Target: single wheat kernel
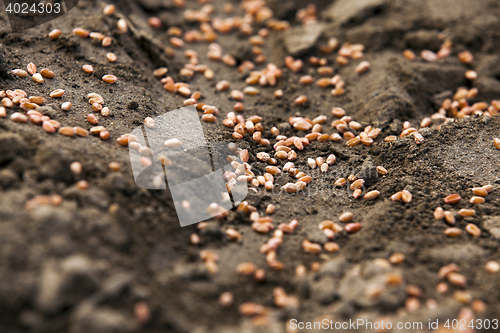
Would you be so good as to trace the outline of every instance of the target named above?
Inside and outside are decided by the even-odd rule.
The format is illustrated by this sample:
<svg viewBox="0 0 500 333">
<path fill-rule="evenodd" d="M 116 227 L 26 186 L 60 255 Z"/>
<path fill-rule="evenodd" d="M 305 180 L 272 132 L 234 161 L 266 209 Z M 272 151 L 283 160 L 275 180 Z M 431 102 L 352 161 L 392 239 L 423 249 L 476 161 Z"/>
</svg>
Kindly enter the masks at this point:
<svg viewBox="0 0 500 333">
<path fill-rule="evenodd" d="M 102 80 L 109 84 L 113 84 L 117 82 L 118 78 L 116 76 L 112 75 L 107 74 L 109 75 L 104 75 L 102 78 Z"/>
<path fill-rule="evenodd" d="M 346 232 L 349 233 L 349 234 L 358 232 L 361 228 L 363 226 L 359 223 L 348 223 L 345 227 Z"/>
<path fill-rule="evenodd" d="M 353 213 L 349 212 L 344 212 L 339 216 L 339 220 L 344 223 L 351 222 L 353 218 Z"/>
<path fill-rule="evenodd" d="M 300 106 L 305 104 L 307 101 L 308 100 L 306 96 L 302 95 L 300 96 L 298 96 L 294 101 L 295 104 Z"/>
<path fill-rule="evenodd" d="M 448 228 L 444 230 L 444 234 L 449 237 L 456 237 L 460 236 L 461 232 L 461 230 L 457 228 Z"/>
<path fill-rule="evenodd" d="M 313 254 L 317 254 L 321 252 L 322 250 L 322 248 L 320 244 L 310 242 L 310 241 L 306 239 L 302 241 L 302 246 L 305 252 Z"/>
<path fill-rule="evenodd" d="M 437 54 L 429 50 L 423 50 L 421 53 L 421 58 L 426 61 L 429 62 L 434 62 L 438 60 L 438 58 Z"/>
<path fill-rule="evenodd" d="M 40 73 L 36 73 L 32 76 L 32 80 L 35 82 L 40 84 L 44 82 L 44 80 L 41 74 Z"/>
<path fill-rule="evenodd" d="M 475 204 L 481 204 L 485 202 L 485 199 L 482 197 L 477 196 L 473 196 L 472 198 L 471 196 L 470 203 Z"/>
<path fill-rule="evenodd" d="M 350 188 L 351 190 L 360 189 L 363 187 L 365 182 L 364 179 L 355 179 L 350 186 Z"/>
<path fill-rule="evenodd" d="M 403 190 L 402 193 L 402 200 L 406 203 L 410 203 L 412 200 L 412 194 L 408 191 L 407 190 Z"/>
<path fill-rule="evenodd" d="M 67 136 L 72 137 L 75 135 L 75 130 L 71 127 L 61 127 L 58 132 L 63 135 Z"/>
<path fill-rule="evenodd" d="M 491 193 L 494 189 L 494 187 L 492 185 L 488 184 L 481 187 L 483 188 L 489 193 Z"/>
<path fill-rule="evenodd" d="M 414 61 L 416 58 L 416 56 L 414 52 L 408 49 L 407 49 L 403 51 L 403 56 L 407 59 L 411 61 Z"/>
<path fill-rule="evenodd" d="M 41 70 L 40 73 L 43 77 L 52 79 L 53 78 L 55 77 L 55 73 L 52 71 L 46 68 L 45 68 Z"/>
<path fill-rule="evenodd" d="M 475 216 L 476 214 L 474 209 L 460 209 L 458 213 L 458 215 L 462 216 L 463 217 L 471 216 Z"/>
<path fill-rule="evenodd" d="M 347 182 L 345 178 L 340 178 L 336 180 L 334 184 L 336 185 L 334 186 L 341 187 L 345 186 Z"/>
<path fill-rule="evenodd" d="M 461 199 L 460 195 L 458 194 L 451 194 L 444 198 L 444 202 L 448 204 L 454 204 L 460 201 Z"/>
<path fill-rule="evenodd" d="M 83 65 L 82 68 L 86 73 L 91 74 L 93 73 L 93 67 L 90 65 Z"/>
<path fill-rule="evenodd" d="M 495 147 L 495 148 L 500 150 L 500 138 L 494 138 L 493 142 Z"/>
<path fill-rule="evenodd" d="M 12 74 L 21 78 L 24 78 L 28 76 L 28 72 L 24 71 L 26 70 L 19 69 L 15 69 L 11 71 Z"/>
<path fill-rule="evenodd" d="M 463 275 L 456 272 L 450 272 L 447 276 L 448 281 L 452 284 L 456 286 L 464 287 L 467 283 L 467 279 Z"/>
<path fill-rule="evenodd" d="M 113 53 L 109 52 L 106 57 L 107 57 L 108 61 L 113 62 L 115 62 L 117 60 L 117 56 Z"/>
<path fill-rule="evenodd" d="M 472 191 L 474 195 L 483 197 L 487 196 L 488 192 L 482 187 L 475 187 L 477 188 L 472 188 L 471 191 Z"/>
<path fill-rule="evenodd" d="M 241 233 L 234 229 L 230 228 L 226 230 L 226 235 L 233 241 L 237 241 L 241 239 L 242 237 Z"/>
<path fill-rule="evenodd" d="M 58 38 L 61 34 L 62 33 L 61 30 L 57 29 L 55 29 L 51 31 L 48 35 L 50 39 L 54 40 Z"/>
<path fill-rule="evenodd" d="M 355 137 L 347 141 L 347 146 L 352 147 L 353 147 L 359 144 L 360 142 L 361 144 L 361 139 L 359 137 Z"/>
<path fill-rule="evenodd" d="M 111 4 L 107 5 L 106 5 L 103 10 L 104 15 L 110 16 L 114 14 L 115 13 L 115 9 L 116 9 L 115 5 Z"/>
<path fill-rule="evenodd" d="M 468 224 L 467 224 L 465 229 L 471 236 L 475 237 L 479 237 L 481 234 L 481 230 L 474 224 L 470 223 Z"/>
<path fill-rule="evenodd" d="M 444 211 L 443 214 L 445 220 L 447 224 L 451 225 L 455 225 L 456 222 L 455 217 L 450 211 Z"/>
<path fill-rule="evenodd" d="M 500 271 L 500 264 L 496 261 L 490 261 L 486 263 L 485 268 L 487 272 L 492 273 L 496 273 Z"/>
<path fill-rule="evenodd" d="M 380 192 L 376 190 L 372 190 L 372 191 L 367 192 L 364 197 L 365 200 L 373 200 L 379 196 Z"/>
<path fill-rule="evenodd" d="M 76 28 L 71 32 L 76 35 L 82 38 L 86 38 L 89 37 L 90 32 L 89 31 L 82 28 Z"/>
<path fill-rule="evenodd" d="M 103 107 L 101 111 L 101 115 L 104 117 L 108 117 L 110 114 L 110 109 L 107 107 Z"/>
<path fill-rule="evenodd" d="M 111 37 L 106 37 L 104 38 L 103 39 L 101 45 L 104 47 L 108 47 L 112 44 L 112 40 L 113 41 Z"/>
<path fill-rule="evenodd" d="M 404 262 L 405 258 L 405 256 L 403 253 L 397 252 L 391 255 L 388 260 L 390 260 L 388 261 L 394 265 L 398 265 Z"/>
<path fill-rule="evenodd" d="M 98 123 L 98 118 L 93 114 L 88 114 L 87 117 L 87 121 L 92 124 L 95 125 L 99 124 Z"/>
<path fill-rule="evenodd" d="M 355 69 L 355 70 L 357 74 L 362 74 L 368 71 L 369 70 L 371 65 L 370 64 L 368 61 L 362 61 Z"/>
<path fill-rule="evenodd" d="M 61 105 L 61 109 L 64 111 L 68 111 L 70 110 L 72 106 L 71 102 L 66 102 Z"/>
<path fill-rule="evenodd" d="M 448 290 L 448 285 L 444 282 L 440 283 L 436 286 L 436 291 L 441 294 L 443 294 L 447 292 Z"/>
<path fill-rule="evenodd" d="M 128 30 L 128 25 L 124 18 L 117 20 L 117 26 L 118 30 L 122 33 L 126 33 Z"/>
<path fill-rule="evenodd" d="M 471 52 L 466 50 L 459 53 L 458 56 L 459 59 L 462 63 L 467 64 L 471 63 L 474 59 L 474 58 Z"/>
<path fill-rule="evenodd" d="M 437 207 L 434 212 L 434 218 L 438 220 L 441 220 L 445 218 L 445 216 L 443 208 L 439 207 Z"/>
</svg>

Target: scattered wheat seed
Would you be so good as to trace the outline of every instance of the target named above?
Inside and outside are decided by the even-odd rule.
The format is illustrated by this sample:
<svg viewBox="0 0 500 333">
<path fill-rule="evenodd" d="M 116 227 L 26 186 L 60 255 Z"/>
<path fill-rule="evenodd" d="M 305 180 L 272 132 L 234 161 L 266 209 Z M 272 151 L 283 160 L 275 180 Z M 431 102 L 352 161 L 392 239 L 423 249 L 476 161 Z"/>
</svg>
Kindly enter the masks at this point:
<svg viewBox="0 0 500 333">
<path fill-rule="evenodd" d="M 482 197 L 477 196 L 473 196 L 472 198 L 471 196 L 470 203 L 473 204 L 481 204 L 485 202 L 485 199 Z"/>
<path fill-rule="evenodd" d="M 53 78 L 55 77 L 55 73 L 52 71 L 46 68 L 45 68 L 41 70 L 40 73 L 43 77 L 52 79 Z"/>
<path fill-rule="evenodd" d="M 24 78 L 28 76 L 28 72 L 24 71 L 26 70 L 19 69 L 15 69 L 11 71 L 12 74 L 21 78 Z"/>
<path fill-rule="evenodd" d="M 322 248 L 320 244 L 310 242 L 310 241 L 306 239 L 302 241 L 302 246 L 305 252 L 313 254 L 317 254 L 321 252 L 322 250 Z"/>
<path fill-rule="evenodd" d="M 468 224 L 467 224 L 465 229 L 470 235 L 474 237 L 479 237 L 481 234 L 481 230 L 474 224 L 470 223 Z"/>
<path fill-rule="evenodd" d="M 474 59 L 474 58 L 471 52 L 466 50 L 459 53 L 458 52 L 458 57 L 461 62 L 465 64 L 470 64 Z"/>
<path fill-rule="evenodd" d="M 456 286 L 464 287 L 467 283 L 467 279 L 463 275 L 456 272 L 450 272 L 446 277 L 450 283 Z"/>
<path fill-rule="evenodd" d="M 68 111 L 70 110 L 72 106 L 71 102 L 66 102 L 61 105 L 61 109 L 64 111 Z"/>
<path fill-rule="evenodd" d="M 51 31 L 48 35 L 50 39 L 54 40 L 58 38 L 61 34 L 62 33 L 61 30 L 57 29 L 55 29 Z"/>
<path fill-rule="evenodd" d="M 241 239 L 242 238 L 241 233 L 234 229 L 230 228 L 226 230 L 226 235 L 233 241 L 237 241 Z"/>
<path fill-rule="evenodd" d="M 223 307 L 228 307 L 232 305 L 233 304 L 233 300 L 234 298 L 232 293 L 228 292 L 225 292 L 221 294 L 219 298 L 219 304 Z"/>
<path fill-rule="evenodd" d="M 128 25 L 126 21 L 122 18 L 117 21 L 117 26 L 118 30 L 122 33 L 126 33 L 128 30 Z"/>
<path fill-rule="evenodd" d="M 438 220 L 441 220 L 445 218 L 445 216 L 443 208 L 439 207 L 437 207 L 434 212 L 434 218 Z"/>
<path fill-rule="evenodd" d="M 429 62 L 434 62 L 438 60 L 438 58 L 437 54 L 429 50 L 423 50 L 421 53 L 421 58 L 426 61 Z"/>
<path fill-rule="evenodd" d="M 362 74 L 368 71 L 369 70 L 371 65 L 370 64 L 368 61 L 362 61 L 355 69 L 355 70 L 357 74 Z"/>
<path fill-rule="evenodd" d="M 104 117 L 108 117 L 110 114 L 110 109 L 107 107 L 103 107 L 101 111 L 101 115 Z"/>
<path fill-rule="evenodd" d="M 20 123 L 24 123 L 28 122 L 28 117 L 25 115 L 21 113 L 17 112 L 14 112 L 10 117 L 12 121 Z"/>
<path fill-rule="evenodd" d="M 469 80 L 471 81 L 476 80 L 478 76 L 476 72 L 472 70 L 467 70 L 465 73 L 465 77 Z"/>
<path fill-rule="evenodd" d="M 339 220 L 344 223 L 351 222 L 353 218 L 353 213 L 349 212 L 344 212 L 339 216 Z"/>
<path fill-rule="evenodd" d="M 461 199 L 460 195 L 458 194 L 451 194 L 444 198 L 444 202 L 448 204 L 454 204 L 460 201 Z"/>
<path fill-rule="evenodd" d="M 407 190 L 403 190 L 402 193 L 402 200 L 406 203 L 410 203 L 412 200 L 412 194 L 408 191 Z"/>
<path fill-rule="evenodd" d="M 496 261 L 490 261 L 486 263 L 485 266 L 486 271 L 490 273 L 496 273 L 500 271 L 500 264 Z"/>
<path fill-rule="evenodd" d="M 107 74 L 109 75 L 104 75 L 102 78 L 102 80 L 109 84 L 113 84 L 117 82 L 118 78 L 116 76 L 112 75 Z"/>
<path fill-rule="evenodd" d="M 408 49 L 407 49 L 403 51 L 403 56 L 407 59 L 411 61 L 412 61 L 416 59 L 416 56 L 414 52 Z"/>
<path fill-rule="evenodd" d="M 455 217 L 450 211 L 445 211 L 443 212 L 444 218 L 447 224 L 451 225 L 455 225 L 456 222 Z"/>
<path fill-rule="evenodd" d="M 181 146 L 182 144 L 182 143 L 179 139 L 175 138 L 171 139 L 169 139 L 164 142 L 164 145 L 171 148 L 176 148 Z"/>
<path fill-rule="evenodd" d="M 72 137 L 76 134 L 74 128 L 70 127 L 61 127 L 58 132 L 63 135 L 67 136 Z"/>
<path fill-rule="evenodd" d="M 345 231 L 350 234 L 358 232 L 361 228 L 363 226 L 359 223 L 348 223 L 345 227 Z"/>
<path fill-rule="evenodd" d="M 340 246 L 337 243 L 333 242 L 326 242 L 323 246 L 324 250 L 328 252 L 332 253 L 336 252 L 340 250 Z"/>
<path fill-rule="evenodd" d="M 475 216 L 476 214 L 474 209 L 460 209 L 458 213 L 458 215 L 463 216 L 461 217 Z"/>
<path fill-rule="evenodd" d="M 117 162 L 110 162 L 108 165 L 109 169 L 114 172 L 118 172 L 119 171 L 121 167 L 119 163 Z"/>
<path fill-rule="evenodd" d="M 494 138 L 493 142 L 495 147 L 495 148 L 500 150 L 500 138 Z"/>
<path fill-rule="evenodd" d="M 113 62 L 115 62 L 117 60 L 117 56 L 113 53 L 109 52 L 106 57 L 107 57 L 108 61 Z"/>
<path fill-rule="evenodd" d="M 346 179 L 344 178 L 340 178 L 335 181 L 335 186 L 340 187 L 342 187 L 346 185 L 347 183 Z"/>
<path fill-rule="evenodd" d="M 95 125 L 99 124 L 98 123 L 98 120 L 96 116 L 93 114 L 88 114 L 87 117 L 87 121 L 92 124 Z"/>
<path fill-rule="evenodd" d="M 378 196 L 380 193 L 379 191 L 375 190 L 371 191 L 370 191 L 365 194 L 364 199 L 367 200 L 373 200 L 378 197 Z"/>
<path fill-rule="evenodd" d="M 444 230 L 444 234 L 449 237 L 456 237 L 460 236 L 461 232 L 461 230 L 457 228 L 448 228 Z"/>
<path fill-rule="evenodd" d="M 113 41 L 111 37 L 105 37 L 102 41 L 102 46 L 104 47 L 108 47 L 112 44 L 112 40 Z"/>
<path fill-rule="evenodd" d="M 44 82 L 44 80 L 41 74 L 40 73 L 36 73 L 32 76 L 32 80 L 35 82 L 40 84 Z"/>
<path fill-rule="evenodd" d="M 391 255 L 388 260 L 389 260 L 390 263 L 394 265 L 398 265 L 404 262 L 405 258 L 405 256 L 404 254 L 400 252 L 396 252 Z"/>
</svg>

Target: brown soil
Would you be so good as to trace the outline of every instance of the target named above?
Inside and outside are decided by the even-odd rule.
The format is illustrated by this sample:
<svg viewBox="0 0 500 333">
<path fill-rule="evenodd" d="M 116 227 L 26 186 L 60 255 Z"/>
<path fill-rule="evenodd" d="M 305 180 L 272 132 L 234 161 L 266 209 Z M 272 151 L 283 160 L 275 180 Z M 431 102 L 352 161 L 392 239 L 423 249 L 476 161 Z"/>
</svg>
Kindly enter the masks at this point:
<svg viewBox="0 0 500 333">
<path fill-rule="evenodd" d="M 93 91 L 102 95 L 113 114 L 98 121 L 112 133 L 108 142 L 95 137 L 73 138 L 47 134 L 39 125 L 13 123 L 8 117 L 0 119 L 0 332 L 284 332 L 287 320 L 311 321 L 326 318 L 342 321 L 357 318 L 415 321 L 455 318 L 465 305 L 454 300 L 454 291 L 463 289 L 487 304 L 487 312 L 475 313 L 476 318 L 496 319 L 500 313 L 498 275 L 487 273 L 483 266 L 490 260 L 500 260 L 497 235 L 484 226 L 499 222 L 500 151 L 493 148 L 493 137 L 500 137 L 500 117 L 475 116 L 438 127 L 439 121 L 423 133 L 426 142 L 417 146 L 411 137 L 385 144 L 383 137 L 401 133 L 404 120 L 416 127 L 422 119 L 436 112 L 442 100 L 461 86 L 476 87 L 480 94 L 468 103 L 500 98 L 500 6 L 497 1 L 449 0 L 415 1 L 402 0 L 348 1 L 316 1 L 323 33 L 311 48 L 301 53 L 305 66 L 298 74 L 285 69 L 276 88 L 260 88 L 260 96 L 245 96 L 243 116 L 262 115 L 266 137 L 275 142 L 268 129 L 277 125 L 285 136 L 298 135 L 288 124 L 288 117 L 328 115 L 325 133 L 331 133 L 331 107 L 340 106 L 360 124 L 380 127 L 383 131 L 372 147 L 348 147 L 343 143 L 311 143 L 300 153 L 295 165 L 307 171 L 307 158 L 335 154 L 338 162 L 327 175 L 316 174 L 308 195 L 265 194 L 264 190 L 247 198 L 262 213 L 269 202 L 277 206 L 274 225 L 296 219 L 300 222 L 294 234 L 285 236 L 277 254 L 286 267 L 283 271 L 271 270 L 258 248 L 270 238 L 253 232 L 249 216 L 233 210 L 224 221 L 210 220 L 207 228 L 198 231 L 196 225 L 180 228 L 169 190 L 143 190 L 134 183 L 127 150 L 114 140 L 142 124 L 145 117 L 154 117 L 182 106 L 183 97 L 166 92 L 151 71 L 165 65 L 176 82 L 183 80 L 178 74 L 186 60 L 181 49 L 173 59 L 166 57 L 167 27 L 178 26 L 186 30 L 195 29 L 168 0 L 117 1 L 118 12 L 128 18 L 135 28 L 130 33 L 120 34 L 116 27 L 117 16 L 102 16 L 103 3 L 82 0 L 75 9 L 54 21 L 21 33 L 10 33 L 5 16 L 0 23 L 1 53 L 0 90 L 23 89 L 30 95 L 47 95 L 58 87 L 66 90 L 63 100 L 74 103 L 71 112 L 60 111 L 60 100 L 49 99 L 42 112 L 66 126 L 91 127 L 84 118 L 92 110 L 84 96 Z M 299 77 L 308 73 L 317 78 L 316 69 L 306 62 L 331 37 L 365 45 L 365 59 L 371 62 L 370 72 L 360 76 L 354 70 L 359 60 L 342 67 L 335 64 L 335 53 L 325 56 L 346 82 L 346 95 L 334 98 L 327 89 L 298 84 Z M 232 90 L 245 88 L 244 77 L 233 68 L 206 59 L 207 43 L 185 45 L 197 51 L 201 60 L 216 72 L 212 82 L 197 74 L 189 83 L 193 91 L 200 90 L 204 101 L 221 109 L 216 124 L 203 123 L 205 134 L 210 140 L 232 142 L 231 132 L 220 123 L 235 103 L 227 92 L 217 93 L 214 86 L 220 79 L 230 80 Z M 335 240 L 342 248 L 334 254 L 311 255 L 302 251 L 302 239 L 323 243 L 327 241 L 316 225 L 324 219 L 336 220 L 344 210 L 354 212 L 354 220 L 364 227 L 356 234 L 341 233 Z M 432 217 L 437 205 L 455 212 L 469 206 L 470 188 L 490 183 L 496 188 L 476 210 L 476 217 L 457 218 L 457 227 L 464 231 L 458 238 L 448 238 L 442 234 L 447 224 Z M 366 177 L 365 191 L 379 189 L 380 197 L 371 202 L 352 198 L 351 192 L 333 188 L 334 180 L 352 173 Z M 443 40 L 439 33 L 453 42 L 452 55 L 435 63 L 405 60 L 401 52 L 406 48 L 437 51 Z M 436 293 L 438 268 L 455 262 L 467 280 L 466 288 L 451 287 L 445 295 Z M 218 44 L 240 62 L 253 57 L 245 35 L 233 33 L 219 36 Z M 28 78 L 14 78 L 6 71 L 25 67 L 30 62 L 56 71 L 56 77 L 39 86 Z M 251 320 L 238 314 L 238 305 L 249 301 L 269 307 L 271 314 L 264 326 L 254 327 Z M 282 68 L 286 50 L 284 33 L 272 32 L 264 48 L 268 60 Z M 290 20 L 293 29 L 300 24 L 294 16 L 308 1 L 269 1 L 277 18 Z M 112 36 L 116 42 L 107 49 L 70 33 L 77 26 Z M 367 298 L 365 288 L 380 284 L 387 272 L 401 273 L 404 281 L 400 286 L 386 287 L 378 299 Z M 273 304 L 272 290 L 279 285 L 300 301 L 299 309 L 279 309 Z M 235 266 L 249 260 L 267 272 L 264 284 L 236 274 Z M 41 206 L 26 211 L 24 204 L 34 196 L 60 194 L 64 201 L 59 207 Z M 405 287 L 411 283 L 423 289 L 418 311 L 405 312 Z M 210 276 L 198 255 L 202 249 L 211 249 L 219 255 L 219 273 Z M 134 304 L 143 299 L 151 309 L 151 321 L 141 327 L 133 315 Z M 257 170 L 266 167 L 254 157 L 258 151 L 272 151 L 247 138 L 238 143 L 251 151 L 250 161 Z M 387 268 L 373 263 L 373 258 L 387 259 L 394 251 L 406 254 L 405 263 Z M 414 194 L 410 204 L 390 201 L 390 195 L 405 188 Z M 228 291 L 234 293 L 234 304 L 226 309 L 217 304 L 220 293 Z M 464 66 L 455 55 L 466 48 L 474 52 L 475 61 Z M 234 244 L 223 233 L 230 226 L 242 232 L 243 240 Z M 458 192 L 464 199 L 457 205 L 444 205 L 443 197 Z M 146 23 L 151 14 L 160 17 L 164 27 L 153 31 Z M 464 229 L 469 222 L 480 226 L 482 235 L 473 239 Z M 110 73 L 120 78 L 116 85 L 107 85 L 99 78 Z M 84 171 L 76 177 L 69 168 L 72 161 L 80 161 Z M 303 263 L 309 271 L 305 277 L 295 278 L 295 266 Z M 308 96 L 309 102 L 300 108 L 292 102 L 300 93 Z M 466 69 L 475 69 L 479 78 L 471 84 L 464 76 Z M 54 27 L 64 31 L 56 42 L 46 36 Z M 200 245 L 190 245 L 189 236 L 196 232 L 202 237 Z M 381 164 L 390 172 L 381 178 L 372 170 Z M 87 180 L 91 185 L 84 192 L 75 187 L 78 180 Z M 108 164 L 114 160 L 122 165 L 119 172 L 109 172 Z M 83 64 L 93 64 L 95 71 L 91 76 L 80 70 Z M 221 1 L 213 1 L 217 15 L 225 16 Z M 106 60 L 106 52 L 114 52 L 119 60 L 112 64 Z M 283 88 L 284 98 L 275 100 L 272 91 Z M 428 298 L 438 301 L 435 310 L 425 306 Z M 321 271 L 311 272 L 311 263 L 321 262 Z M 280 186 L 292 180 L 289 176 L 276 179 Z M 200 4 L 189 0 L 186 8 L 199 8 Z M 109 212 L 110 204 L 119 204 L 116 212 Z M 242 10 L 234 3 L 238 16 Z"/>
</svg>

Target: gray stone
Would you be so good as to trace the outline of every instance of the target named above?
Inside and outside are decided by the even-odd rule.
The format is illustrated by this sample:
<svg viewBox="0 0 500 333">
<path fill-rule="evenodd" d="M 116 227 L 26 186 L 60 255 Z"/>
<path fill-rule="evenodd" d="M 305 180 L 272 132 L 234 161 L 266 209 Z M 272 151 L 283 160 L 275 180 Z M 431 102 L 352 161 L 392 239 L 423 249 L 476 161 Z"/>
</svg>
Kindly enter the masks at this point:
<svg viewBox="0 0 500 333">
<path fill-rule="evenodd" d="M 129 315 L 117 311 L 106 307 L 95 307 L 91 302 L 84 302 L 71 314 L 71 322 L 69 332 L 72 333 L 86 333 L 90 332 L 95 333 L 107 333 L 111 332 L 116 333 L 125 333 L 134 331 L 137 329 L 137 325 Z"/>
<path fill-rule="evenodd" d="M 54 313 L 66 306 L 74 305 L 89 295 L 97 287 L 98 281 L 97 273 L 91 260 L 83 255 L 75 255 L 66 259 L 59 263 L 51 262 L 44 265 L 39 285 L 39 292 L 36 301 L 37 308 L 46 313 Z"/>
<path fill-rule="evenodd" d="M 447 264 L 451 262 L 458 262 L 463 261 L 467 262 L 476 260 L 476 258 L 482 258 L 485 254 L 485 250 L 479 246 L 469 243 L 463 244 L 453 244 L 442 246 L 438 246 L 434 248 L 430 249 L 423 250 L 420 256 L 419 260 L 432 260 L 438 263 L 443 265 Z"/>
<path fill-rule="evenodd" d="M 323 244 L 329 241 L 328 237 L 325 234 L 325 233 L 316 226 L 311 226 L 311 227 L 304 231 L 306 240 L 307 239 L 313 243 Z"/>
<path fill-rule="evenodd" d="M 343 276 L 348 264 L 344 257 L 338 256 L 340 257 L 335 257 L 335 258 L 324 263 L 321 268 L 319 272 L 321 276 L 328 276 L 336 278 L 340 278 Z"/>
<path fill-rule="evenodd" d="M 0 164 L 12 160 L 19 155 L 24 155 L 27 151 L 27 146 L 22 137 L 16 134 L 8 133 L 0 134 Z"/>
<path fill-rule="evenodd" d="M 385 0 L 358 0 L 354 1 L 350 0 L 337 0 L 322 14 L 326 18 L 342 24 L 350 22 L 361 23 L 365 21 L 370 17 L 383 8 L 386 4 Z"/>
<path fill-rule="evenodd" d="M 312 299 L 322 304 L 327 304 L 331 303 L 338 298 L 338 290 L 337 292 L 338 283 L 336 280 L 330 277 L 326 277 L 317 282 L 312 284 L 312 290 L 312 296 L 311 294 Z"/>
<path fill-rule="evenodd" d="M 307 24 L 309 25 L 298 26 L 294 27 L 285 33 L 284 42 L 287 50 L 290 55 L 294 56 L 298 56 L 306 53 L 309 49 L 313 47 L 317 40 L 321 35 L 325 26 L 321 24 Z"/>
<path fill-rule="evenodd" d="M 494 238 L 499 239 L 500 239 L 500 216 L 484 216 L 484 219 L 483 226 Z"/>
</svg>

